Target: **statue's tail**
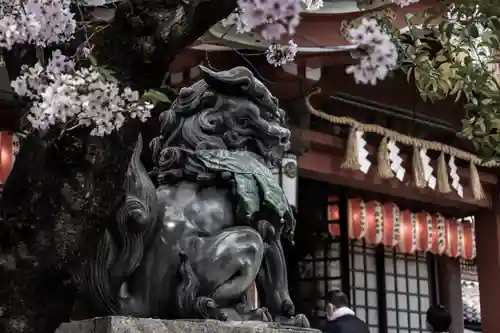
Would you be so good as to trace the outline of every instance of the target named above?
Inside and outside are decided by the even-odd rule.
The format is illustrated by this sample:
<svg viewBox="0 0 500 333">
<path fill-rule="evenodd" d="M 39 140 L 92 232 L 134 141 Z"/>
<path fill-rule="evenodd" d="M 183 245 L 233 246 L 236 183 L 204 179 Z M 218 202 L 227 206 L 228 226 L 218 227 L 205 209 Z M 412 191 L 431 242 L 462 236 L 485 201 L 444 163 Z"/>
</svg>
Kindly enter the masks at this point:
<svg viewBox="0 0 500 333">
<path fill-rule="evenodd" d="M 176 299 L 177 307 L 179 312 L 177 315 L 182 318 L 188 318 L 193 316 L 193 305 L 195 304 L 200 284 L 198 279 L 190 264 L 189 260 L 187 256 L 184 252 L 179 253 L 180 259 L 179 271 L 180 279 L 180 283 L 177 288 Z"/>
<path fill-rule="evenodd" d="M 139 266 L 143 258 L 144 250 L 150 242 L 158 226 L 159 212 L 155 186 L 149 177 L 146 170 L 139 159 L 142 151 L 142 138 L 139 137 L 127 171 L 125 185 L 125 201 L 117 213 L 116 224 L 112 224 L 105 232 L 99 243 L 94 260 L 90 262 L 86 282 L 89 293 L 99 315 L 114 314 L 120 314 L 119 292 L 122 285 Z"/>
</svg>

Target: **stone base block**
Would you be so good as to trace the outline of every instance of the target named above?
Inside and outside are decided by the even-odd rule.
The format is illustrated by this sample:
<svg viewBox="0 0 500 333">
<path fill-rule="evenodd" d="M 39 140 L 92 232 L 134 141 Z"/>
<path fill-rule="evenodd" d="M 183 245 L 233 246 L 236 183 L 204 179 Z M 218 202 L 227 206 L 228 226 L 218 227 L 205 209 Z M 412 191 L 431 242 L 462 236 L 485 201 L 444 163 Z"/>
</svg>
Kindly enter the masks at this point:
<svg viewBox="0 0 500 333">
<path fill-rule="evenodd" d="M 103 317 L 66 323 L 62 324 L 55 333 L 320 333 L 320 331 L 315 329 L 311 329 L 288 327 L 275 323 L 266 323 L 253 321 L 241 322 L 223 322 L 215 320 L 165 320 L 145 318 L 138 318 L 113 316 L 111 317 Z"/>
</svg>

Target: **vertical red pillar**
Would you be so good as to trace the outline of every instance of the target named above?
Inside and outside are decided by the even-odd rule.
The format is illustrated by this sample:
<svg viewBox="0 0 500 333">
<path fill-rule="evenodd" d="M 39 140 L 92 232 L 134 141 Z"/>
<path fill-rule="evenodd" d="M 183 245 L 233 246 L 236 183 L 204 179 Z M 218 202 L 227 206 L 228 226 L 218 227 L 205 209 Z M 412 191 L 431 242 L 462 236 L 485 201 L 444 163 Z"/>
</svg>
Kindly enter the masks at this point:
<svg viewBox="0 0 500 333">
<path fill-rule="evenodd" d="M 500 206 L 500 202 L 497 198 L 492 206 L 496 207 L 490 211 L 485 211 L 476 215 L 476 238 L 477 258 L 476 256 L 480 293 L 481 314 L 482 324 L 482 333 L 497 333 L 500 327 L 500 317 L 499 313 L 500 305 Z"/>
<path fill-rule="evenodd" d="M 462 305 L 461 282 L 461 275 L 460 262 L 458 258 L 451 258 L 444 256 L 438 256 L 437 260 L 439 291 L 439 302 L 449 310 L 452 318 L 452 322 L 448 333 L 463 333 L 464 331 L 463 309 Z"/>
<path fill-rule="evenodd" d="M 478 275 L 480 293 L 480 297 L 482 328 L 482 333 L 496 333 L 500 327 L 500 316 L 498 310 L 500 307 L 500 188 L 497 182 L 496 194 L 493 201 L 492 210 L 482 212 L 476 216 L 476 243 L 477 255 L 476 260 Z M 496 71 L 499 71 L 498 65 Z"/>
</svg>

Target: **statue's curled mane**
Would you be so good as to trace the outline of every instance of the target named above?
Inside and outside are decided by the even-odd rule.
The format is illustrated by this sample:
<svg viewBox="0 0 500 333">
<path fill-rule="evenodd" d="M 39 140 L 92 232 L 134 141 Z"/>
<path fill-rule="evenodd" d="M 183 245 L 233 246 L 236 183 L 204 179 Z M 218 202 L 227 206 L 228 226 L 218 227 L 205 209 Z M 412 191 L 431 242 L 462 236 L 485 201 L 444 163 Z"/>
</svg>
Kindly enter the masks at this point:
<svg viewBox="0 0 500 333">
<path fill-rule="evenodd" d="M 224 149 L 232 151 L 245 150 L 255 154 L 263 162 L 274 165 L 280 160 L 290 144 L 290 131 L 284 127 L 285 113 L 278 105 L 278 101 L 260 81 L 254 77 L 250 70 L 243 67 L 238 67 L 226 72 L 214 72 L 202 66 L 203 79 L 188 88 L 183 88 L 171 108 L 160 116 L 162 131 L 160 136 L 152 140 L 151 146 L 156 167 L 153 173 L 160 184 L 176 182 L 182 179 L 192 179 L 201 180 L 215 178 L 214 174 L 197 159 L 196 152 L 201 150 Z"/>
</svg>

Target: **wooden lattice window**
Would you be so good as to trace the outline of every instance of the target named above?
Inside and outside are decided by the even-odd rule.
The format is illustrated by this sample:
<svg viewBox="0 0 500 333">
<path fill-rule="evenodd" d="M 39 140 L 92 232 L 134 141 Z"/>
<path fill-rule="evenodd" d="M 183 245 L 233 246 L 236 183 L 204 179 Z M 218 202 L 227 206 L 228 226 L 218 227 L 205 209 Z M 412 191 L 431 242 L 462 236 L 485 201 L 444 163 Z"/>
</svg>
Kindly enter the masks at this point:
<svg viewBox="0 0 500 333">
<path fill-rule="evenodd" d="M 430 305 L 431 301 L 427 260 L 425 254 L 418 253 L 414 254 L 402 254 L 396 249 L 387 249 L 385 255 L 385 279 L 387 314 L 387 333 L 421 333 L 428 332 L 425 316 L 426 312 Z"/>
<path fill-rule="evenodd" d="M 368 324 L 371 333 L 378 333 L 379 331 L 377 281 L 376 255 L 375 246 L 366 245 L 363 241 L 352 241 L 350 244 L 350 262 L 349 269 L 351 289 L 350 292 L 351 306 L 357 316 Z"/>
<path fill-rule="evenodd" d="M 308 316 L 313 327 L 322 329 L 326 323 L 325 312 L 326 303 L 325 301 L 327 292 L 331 290 L 341 290 L 341 261 L 340 236 L 333 240 L 329 237 L 328 226 L 340 229 L 338 197 L 332 195 L 329 200 L 325 214 L 324 233 L 324 238 L 319 236 L 315 245 L 315 249 L 311 253 L 306 255 L 298 262 L 300 281 L 299 285 L 300 295 L 300 302 L 308 305 L 309 311 Z"/>
<path fill-rule="evenodd" d="M 381 245 L 368 245 L 362 240 L 349 240 L 348 235 L 346 195 L 332 196 L 325 200 L 326 208 L 323 212 L 321 231 L 328 239 L 321 237 L 307 244 L 314 244 L 313 248 L 308 250 L 308 254 L 298 258 L 299 274 L 298 288 L 300 295 L 296 300 L 309 318 L 313 328 L 324 329 L 326 321 L 325 314 L 325 296 L 328 291 L 336 289 L 344 291 L 349 297 L 350 305 L 358 317 L 367 323 L 371 333 L 428 333 L 425 317 L 426 312 L 432 302 L 431 295 L 431 284 L 428 262 L 433 257 L 427 258 L 427 254 L 402 254 L 395 248 L 385 248 Z"/>
</svg>

